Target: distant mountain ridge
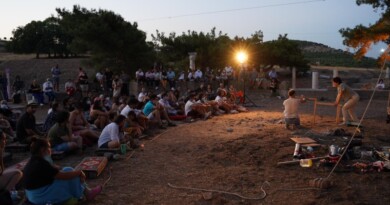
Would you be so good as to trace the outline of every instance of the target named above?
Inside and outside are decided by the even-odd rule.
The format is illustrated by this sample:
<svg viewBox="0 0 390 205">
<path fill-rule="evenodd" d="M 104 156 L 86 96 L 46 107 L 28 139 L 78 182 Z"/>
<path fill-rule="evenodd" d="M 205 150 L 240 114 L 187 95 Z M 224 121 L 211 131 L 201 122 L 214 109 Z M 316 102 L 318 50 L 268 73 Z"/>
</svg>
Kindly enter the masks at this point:
<svg viewBox="0 0 390 205">
<path fill-rule="evenodd" d="M 323 44 L 308 41 L 292 40 L 297 43 L 299 47 L 302 51 L 304 55 L 306 60 L 310 61 L 310 64 L 317 65 L 332 66 L 355 67 L 369 68 L 373 68 L 377 67 L 376 59 L 367 57 L 362 57 L 364 58 L 358 60 L 354 58 L 353 54 L 347 51 L 344 51 L 340 49 L 335 49 Z"/>
</svg>

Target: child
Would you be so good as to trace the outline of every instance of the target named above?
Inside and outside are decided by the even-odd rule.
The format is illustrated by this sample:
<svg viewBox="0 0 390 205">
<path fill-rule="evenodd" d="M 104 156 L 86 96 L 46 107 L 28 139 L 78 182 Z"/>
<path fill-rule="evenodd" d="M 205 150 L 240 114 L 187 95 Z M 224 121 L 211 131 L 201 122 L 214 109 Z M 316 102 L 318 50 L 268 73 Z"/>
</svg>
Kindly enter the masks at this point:
<svg viewBox="0 0 390 205">
<path fill-rule="evenodd" d="M 300 124 L 300 119 L 298 113 L 298 108 L 300 103 L 302 103 L 306 102 L 306 100 L 303 95 L 302 97 L 301 95 L 300 99 L 295 98 L 295 90 L 291 89 L 290 91 L 289 89 L 288 95 L 289 97 L 283 103 L 285 109 L 283 113 L 284 115 L 285 125 L 286 129 L 289 129 L 289 126 L 292 125 L 292 129 L 299 128 Z"/>
</svg>

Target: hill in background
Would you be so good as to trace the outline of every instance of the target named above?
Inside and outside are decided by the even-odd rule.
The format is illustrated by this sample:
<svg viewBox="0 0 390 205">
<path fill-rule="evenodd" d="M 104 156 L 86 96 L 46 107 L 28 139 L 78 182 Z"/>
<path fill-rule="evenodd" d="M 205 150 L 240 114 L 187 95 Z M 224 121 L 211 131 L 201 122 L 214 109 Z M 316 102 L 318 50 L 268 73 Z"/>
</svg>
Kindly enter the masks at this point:
<svg viewBox="0 0 390 205">
<path fill-rule="evenodd" d="M 298 44 L 302 51 L 305 57 L 305 59 L 309 61 L 311 65 L 333 66 L 348 67 L 371 68 L 377 67 L 376 59 L 367 57 L 362 57 L 364 58 L 358 60 L 354 58 L 353 54 L 347 51 L 344 51 L 340 49 L 335 49 L 325 45 L 318 43 L 306 41 L 293 40 Z"/>
</svg>

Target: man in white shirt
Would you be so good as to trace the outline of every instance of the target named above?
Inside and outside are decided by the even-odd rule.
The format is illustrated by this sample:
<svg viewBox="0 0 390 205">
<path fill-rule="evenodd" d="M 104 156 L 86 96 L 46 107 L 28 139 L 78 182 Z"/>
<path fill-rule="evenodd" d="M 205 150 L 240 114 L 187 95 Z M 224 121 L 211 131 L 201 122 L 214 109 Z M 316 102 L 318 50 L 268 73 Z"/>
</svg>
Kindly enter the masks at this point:
<svg viewBox="0 0 390 205">
<path fill-rule="evenodd" d="M 101 148 L 110 148 L 110 149 L 114 148 L 118 148 L 120 147 L 121 139 L 123 135 L 120 131 L 124 124 L 126 117 L 122 116 L 124 115 L 120 115 L 115 118 L 114 122 L 111 123 L 106 126 L 103 130 L 98 140 L 98 147 Z"/>
<path fill-rule="evenodd" d="M 168 100 L 169 98 L 167 93 L 163 93 L 161 96 L 161 99 L 159 100 L 159 104 L 165 109 L 168 115 L 177 115 L 177 110 L 170 105 Z"/>
<path fill-rule="evenodd" d="M 47 78 L 47 80 L 44 84 L 43 82 L 43 91 L 46 96 L 48 96 L 49 102 L 50 102 L 54 101 L 55 97 L 54 88 L 50 78 Z"/>
<path fill-rule="evenodd" d="M 137 70 L 135 74 L 137 81 L 139 84 L 143 83 L 145 76 L 143 75 L 145 75 L 141 68 Z"/>
<path fill-rule="evenodd" d="M 185 106 L 185 113 L 187 117 L 190 117 L 195 118 L 200 117 L 206 120 L 206 119 L 210 117 L 211 113 L 212 112 L 208 112 L 205 106 L 204 106 L 200 103 L 196 102 L 196 95 L 194 94 L 190 94 L 189 99 L 186 103 Z"/>
<path fill-rule="evenodd" d="M 194 79 L 198 81 L 202 79 L 203 75 L 202 70 L 201 72 L 200 68 L 198 68 L 194 75 Z"/>
<path fill-rule="evenodd" d="M 292 125 L 292 129 L 298 128 L 300 125 L 300 120 L 298 112 L 299 104 L 302 103 L 306 102 L 305 98 L 302 95 L 301 98 L 295 98 L 295 90 L 292 89 L 288 91 L 289 98 L 284 101 L 283 104 L 285 108 L 284 112 L 283 112 L 285 123 L 286 130 L 287 129 L 289 129 L 289 126 Z"/>
</svg>

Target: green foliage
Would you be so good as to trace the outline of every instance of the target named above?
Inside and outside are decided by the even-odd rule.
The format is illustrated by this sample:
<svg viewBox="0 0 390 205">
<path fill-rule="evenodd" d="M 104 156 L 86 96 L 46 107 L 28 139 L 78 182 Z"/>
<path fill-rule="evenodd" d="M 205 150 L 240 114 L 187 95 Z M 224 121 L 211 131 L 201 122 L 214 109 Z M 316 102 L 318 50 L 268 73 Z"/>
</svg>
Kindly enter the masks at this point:
<svg viewBox="0 0 390 205">
<path fill-rule="evenodd" d="M 356 57 L 360 58 L 364 56 L 372 45 L 372 44 L 380 42 L 390 43 L 389 39 L 390 35 L 390 28 L 389 24 L 390 20 L 390 12 L 389 8 L 390 4 L 390 0 L 356 0 L 357 5 L 367 4 L 372 6 L 375 11 L 379 9 L 383 11 L 382 16 L 377 22 L 373 24 L 368 26 L 358 25 L 353 28 L 343 28 L 339 31 L 344 39 L 343 44 L 356 49 Z M 385 56 L 383 54 L 379 61 L 383 62 Z"/>
<path fill-rule="evenodd" d="M 154 59 L 154 54 L 152 44 L 146 42 L 146 34 L 138 29 L 138 24 L 126 22 L 121 16 L 110 11 L 102 10 L 87 10 L 75 5 L 72 12 L 62 9 L 57 9 L 60 19 L 60 25 L 74 38 L 69 46 L 71 51 L 77 53 L 87 53 L 91 54 L 90 64 L 99 69 L 105 67 L 109 67 L 115 70 L 125 70 L 129 71 L 130 67 L 133 71 L 138 67 L 151 65 Z"/>
<path fill-rule="evenodd" d="M 353 54 L 349 52 L 338 49 L 334 49 L 322 44 L 306 41 L 293 40 L 298 44 L 299 48 L 301 49 L 306 60 L 308 60 L 310 64 L 315 65 L 317 64 L 327 66 L 355 67 L 370 68 L 377 67 L 377 63 L 375 59 L 366 57 L 363 57 L 359 59 L 355 58 Z"/>
</svg>

